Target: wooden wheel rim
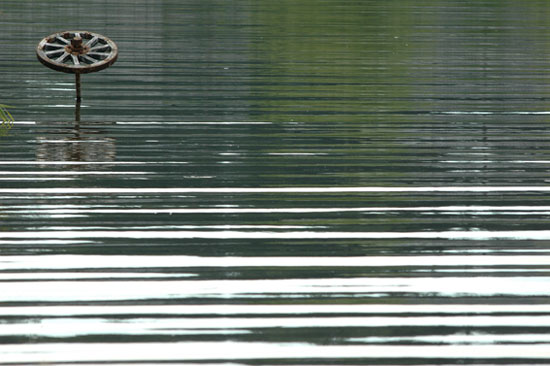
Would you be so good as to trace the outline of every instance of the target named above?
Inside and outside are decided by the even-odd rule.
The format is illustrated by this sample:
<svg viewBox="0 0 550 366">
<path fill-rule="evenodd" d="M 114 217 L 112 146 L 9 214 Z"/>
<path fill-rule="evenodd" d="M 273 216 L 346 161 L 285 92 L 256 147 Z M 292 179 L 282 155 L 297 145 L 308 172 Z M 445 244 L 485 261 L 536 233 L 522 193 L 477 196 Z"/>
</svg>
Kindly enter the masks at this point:
<svg viewBox="0 0 550 366">
<path fill-rule="evenodd" d="M 73 73 L 77 74 L 94 72 L 102 70 L 113 64 L 117 59 L 118 53 L 118 49 L 115 43 L 107 37 L 96 33 L 85 31 L 65 31 L 63 32 L 55 33 L 42 39 L 37 46 L 36 52 L 38 60 L 44 65 L 54 70 L 69 73 Z M 75 42 L 79 43 L 79 37 L 81 40 L 81 47 L 76 48 L 72 47 Z"/>
</svg>

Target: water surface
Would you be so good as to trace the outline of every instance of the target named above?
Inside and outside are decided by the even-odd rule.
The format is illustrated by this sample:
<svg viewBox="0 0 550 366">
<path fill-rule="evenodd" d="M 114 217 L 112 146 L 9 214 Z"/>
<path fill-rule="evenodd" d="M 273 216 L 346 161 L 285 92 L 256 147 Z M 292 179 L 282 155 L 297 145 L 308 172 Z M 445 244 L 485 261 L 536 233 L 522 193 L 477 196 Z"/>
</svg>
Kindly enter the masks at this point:
<svg viewBox="0 0 550 366">
<path fill-rule="evenodd" d="M 544 1 L 266 1 L 34 1 L 4 0 L 0 6 L 2 45 L 0 52 L 1 103 L 9 104 L 17 123 L 0 137 L 0 365 L 163 365 L 170 364 L 251 365 L 352 365 L 547 364 L 550 360 L 550 185 L 549 117 L 550 4 Z M 35 59 L 34 48 L 41 38 L 64 29 L 83 29 L 107 35 L 120 46 L 119 61 L 105 71 L 83 76 L 83 103 L 75 110 L 73 76 L 46 69 Z"/>
</svg>

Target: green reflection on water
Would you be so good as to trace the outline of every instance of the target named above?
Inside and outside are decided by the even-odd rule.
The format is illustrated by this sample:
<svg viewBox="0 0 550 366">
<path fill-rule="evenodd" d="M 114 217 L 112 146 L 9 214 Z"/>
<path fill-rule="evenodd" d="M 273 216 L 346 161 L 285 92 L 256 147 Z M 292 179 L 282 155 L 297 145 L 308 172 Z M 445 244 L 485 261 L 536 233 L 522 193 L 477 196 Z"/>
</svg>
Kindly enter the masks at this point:
<svg viewBox="0 0 550 366">
<path fill-rule="evenodd" d="M 508 1 L 423 1 L 419 2 L 401 1 L 281 1 L 192 1 L 184 2 L 166 0 L 158 3 L 121 1 L 116 3 L 59 1 L 5 1 L 2 5 L 7 58 L 0 66 L 6 73 L 5 85 L 9 87 L 5 102 L 26 108 L 18 112 L 18 119 L 70 119 L 73 94 L 71 77 L 42 68 L 31 56 L 36 43 L 44 36 L 60 29 L 90 29 L 112 37 L 121 47 L 120 62 L 109 70 L 83 78 L 84 106 L 82 117 L 95 120 L 132 119 L 212 120 L 337 121 L 371 122 L 373 113 L 407 113 L 462 110 L 491 111 L 513 110 L 519 94 L 526 110 L 547 110 L 543 98 L 548 95 L 548 83 L 542 81 L 546 74 L 545 61 L 548 57 L 548 3 L 543 1 L 512 2 Z"/>
</svg>

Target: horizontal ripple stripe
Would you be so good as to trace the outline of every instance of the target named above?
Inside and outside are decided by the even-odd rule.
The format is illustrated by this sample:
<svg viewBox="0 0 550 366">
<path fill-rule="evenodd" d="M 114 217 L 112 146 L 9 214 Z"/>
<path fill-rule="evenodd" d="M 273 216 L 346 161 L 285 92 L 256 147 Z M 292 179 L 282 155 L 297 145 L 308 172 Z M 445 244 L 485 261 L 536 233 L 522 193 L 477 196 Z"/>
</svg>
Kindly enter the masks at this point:
<svg viewBox="0 0 550 366">
<path fill-rule="evenodd" d="M 403 305 L 390 304 L 378 305 L 359 304 L 351 305 L 289 305 L 285 304 L 277 305 L 210 305 L 205 304 L 201 305 L 110 305 L 96 306 L 92 305 L 72 306 L 26 306 L 22 307 L 10 306 L 0 306 L 1 313 L 6 316 L 59 316 L 63 317 L 76 316 L 145 315 L 245 315 L 300 315 L 323 314 L 327 315 L 344 314 L 396 314 L 406 316 L 410 314 L 420 315 L 425 314 L 452 314 L 456 315 L 475 314 L 490 314 L 495 315 L 502 314 L 527 315 L 546 314 L 550 315 L 550 305 L 539 304 L 525 305 L 417 305 L 413 304 Z"/>
<path fill-rule="evenodd" d="M 52 343 L 45 345 L 0 345 L 0 352 L 3 356 L 3 362 L 39 362 L 47 357 L 50 362 L 80 362 L 147 361 L 218 360 L 223 359 L 242 360 L 265 359 L 295 359 L 299 358 L 312 359 L 371 359 L 375 358 L 388 359 L 394 358 L 449 359 L 503 359 L 510 358 L 522 360 L 550 358 L 550 348 L 546 345 L 456 345 L 443 347 L 439 346 L 355 346 L 317 345 L 298 343 L 226 342 L 218 342 L 130 343 L 114 344 L 86 344 L 78 343 L 66 344 Z"/>
<path fill-rule="evenodd" d="M 509 297 L 517 300 L 523 297 L 540 298 L 549 296 L 549 289 L 544 277 L 523 276 L 525 277 L 486 277 L 404 278 L 400 277 L 367 279 L 361 278 L 342 279 L 338 278 L 266 280 L 169 280 L 153 279 L 131 280 L 112 280 L 16 281 L 0 282 L 0 290 L 10 302 L 22 303 L 45 302 L 49 303 L 70 302 L 108 302 L 145 301 L 191 301 L 197 298 L 218 302 L 230 300 L 250 301 L 259 300 L 302 299 L 322 298 L 326 300 L 351 299 L 360 300 L 399 297 L 422 299 L 428 293 L 431 299 L 474 299 L 482 297 Z M 513 325 L 534 327 L 545 326 L 550 327 L 550 318 L 536 318 L 529 320 L 522 317 Z M 500 319 L 495 319 L 489 326 L 498 326 Z M 449 320 L 442 318 L 438 322 L 443 325 Z"/>
<path fill-rule="evenodd" d="M 452 206 L 430 207 L 357 207 L 299 208 L 225 208 L 221 207 L 213 208 L 85 208 L 87 207 L 77 208 L 72 207 L 65 208 L 61 205 L 57 206 L 34 206 L 30 208 L 24 208 L 24 206 L 4 206 L 0 205 L 4 213 L 13 214 L 81 214 L 120 214 L 124 213 L 143 214 L 161 214 L 163 213 L 174 214 L 180 213 L 185 214 L 198 214 L 202 213 L 215 214 L 225 214 L 229 213 L 240 214 L 252 213 L 256 214 L 261 213 L 311 213 L 372 212 L 376 213 L 381 212 L 422 212 L 477 213 L 500 214 L 504 212 L 523 214 L 547 214 L 550 210 L 550 206 Z M 20 209 L 13 209 L 20 207 Z"/>
<path fill-rule="evenodd" d="M 2 270 L 29 269 L 56 269 L 99 268 L 150 268 L 185 267 L 217 267 L 222 269 L 229 267 L 350 267 L 386 267 L 390 266 L 403 267 L 426 266 L 430 267 L 449 266 L 453 267 L 474 266 L 541 266 L 550 265 L 550 255 L 493 255 L 489 252 L 485 255 L 479 255 L 387 256 L 336 257 L 332 256 L 306 257 L 279 256 L 267 257 L 250 256 L 246 257 L 224 256 L 220 257 L 167 255 L 163 256 L 147 255 L 107 255 L 103 256 L 93 255 L 56 255 L 24 256 L 5 256 L 0 259 L 0 263 Z"/>
<path fill-rule="evenodd" d="M 5 238 L 67 239 L 94 238 L 161 239 L 438 239 L 461 240 L 495 240 L 499 239 L 516 240 L 550 240 L 550 230 L 489 231 L 472 231 L 410 232 L 334 232 L 294 231 L 282 232 L 264 231 L 260 232 L 256 231 L 181 231 L 176 230 L 168 231 L 138 230 L 115 230 L 111 231 L 101 230 L 95 231 L 26 231 L 0 232 L 0 239 Z"/>
<path fill-rule="evenodd" d="M 170 188 L 73 188 L 69 187 L 65 188 L 0 188 L 0 194 L 15 194 L 19 193 L 30 194 L 130 194 L 138 193 L 153 194 L 176 193 L 391 193 L 424 192 L 454 192 L 458 193 L 463 192 L 550 192 L 550 186 L 443 186 L 437 187 L 292 187 L 270 188 Z"/>
<path fill-rule="evenodd" d="M 38 323 L 27 323 L 13 322 L 0 328 L 0 336 L 22 336 L 26 335 L 62 338 L 90 335 L 99 335 L 104 334 L 121 336 L 126 335 L 170 335 L 193 334 L 198 331 L 213 334 L 217 332 L 236 332 L 251 333 L 256 329 L 282 328 L 288 331 L 306 327 L 319 328 L 344 328 L 407 327 L 419 326 L 430 327 L 497 327 L 550 328 L 550 317 L 537 315 L 527 316 L 458 316 L 396 316 L 339 316 L 329 317 L 325 316 L 311 317 L 306 316 L 296 317 L 264 317 L 260 316 L 248 317 L 233 317 L 229 318 L 213 317 L 202 319 L 195 317 L 188 317 L 157 319 L 152 316 L 144 316 L 138 319 L 126 320 L 122 319 L 70 318 L 61 318 L 45 319 Z M 543 341 L 548 340 L 549 334 L 544 337 L 539 336 Z M 444 341 L 446 337 L 440 337 Z"/>
</svg>

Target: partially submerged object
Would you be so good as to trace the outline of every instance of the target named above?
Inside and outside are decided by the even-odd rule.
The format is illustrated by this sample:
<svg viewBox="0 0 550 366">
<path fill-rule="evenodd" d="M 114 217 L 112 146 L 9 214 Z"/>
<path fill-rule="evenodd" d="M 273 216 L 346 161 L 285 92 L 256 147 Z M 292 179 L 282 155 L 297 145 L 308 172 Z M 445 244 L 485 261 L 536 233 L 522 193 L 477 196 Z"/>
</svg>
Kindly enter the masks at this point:
<svg viewBox="0 0 550 366">
<path fill-rule="evenodd" d="M 44 65 L 54 70 L 69 73 L 75 73 L 76 95 L 78 102 L 81 98 L 80 85 L 80 74 L 94 72 L 102 70 L 110 66 L 117 60 L 118 54 L 118 49 L 115 43 L 107 37 L 96 33 L 85 31 L 65 31 L 50 35 L 41 40 L 38 45 L 36 51 L 38 60 Z"/>
</svg>

